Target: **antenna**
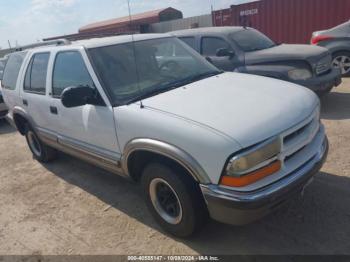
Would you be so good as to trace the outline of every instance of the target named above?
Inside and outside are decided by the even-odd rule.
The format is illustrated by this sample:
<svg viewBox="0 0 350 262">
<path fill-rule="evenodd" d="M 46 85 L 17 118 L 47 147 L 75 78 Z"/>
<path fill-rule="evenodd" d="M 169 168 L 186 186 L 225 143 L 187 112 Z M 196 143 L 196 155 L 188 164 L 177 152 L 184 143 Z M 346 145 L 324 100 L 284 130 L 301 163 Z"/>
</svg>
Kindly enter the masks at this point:
<svg viewBox="0 0 350 262">
<path fill-rule="evenodd" d="M 137 87 L 140 94 L 141 94 L 141 91 L 139 83 L 140 81 L 139 72 L 137 64 L 136 49 L 134 38 L 134 34 L 132 28 L 132 19 L 130 5 L 130 0 L 127 0 L 128 5 L 129 21 L 129 25 L 131 32 L 132 42 L 134 58 L 135 67 L 137 79 Z M 140 108 L 144 108 L 144 106 L 142 100 L 140 100 Z"/>
</svg>

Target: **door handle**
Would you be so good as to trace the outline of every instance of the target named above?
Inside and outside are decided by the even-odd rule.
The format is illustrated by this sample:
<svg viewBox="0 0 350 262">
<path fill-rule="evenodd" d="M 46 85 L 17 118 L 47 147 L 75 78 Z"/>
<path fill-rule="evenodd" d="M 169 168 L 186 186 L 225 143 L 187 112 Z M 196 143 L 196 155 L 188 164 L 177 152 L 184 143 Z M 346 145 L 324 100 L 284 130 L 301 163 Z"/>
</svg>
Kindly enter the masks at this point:
<svg viewBox="0 0 350 262">
<path fill-rule="evenodd" d="M 23 99 L 22 103 L 23 101 L 23 105 L 28 106 L 28 101 L 25 99 Z"/>
<path fill-rule="evenodd" d="M 58 110 L 57 107 L 51 106 L 50 107 L 50 112 L 53 114 L 57 115 L 58 114 Z"/>
</svg>

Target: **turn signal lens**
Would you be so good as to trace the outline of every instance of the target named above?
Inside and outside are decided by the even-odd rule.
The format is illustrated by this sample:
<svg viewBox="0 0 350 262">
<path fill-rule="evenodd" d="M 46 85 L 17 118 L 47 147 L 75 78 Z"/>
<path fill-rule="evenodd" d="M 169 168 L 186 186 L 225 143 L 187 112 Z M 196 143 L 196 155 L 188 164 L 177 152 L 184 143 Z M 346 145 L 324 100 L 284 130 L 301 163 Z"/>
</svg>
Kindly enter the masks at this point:
<svg viewBox="0 0 350 262">
<path fill-rule="evenodd" d="M 227 176 L 222 176 L 220 184 L 222 185 L 232 187 L 243 187 L 254 183 L 255 182 L 275 173 L 281 169 L 281 163 L 280 161 L 276 161 L 264 167 L 253 172 L 239 177 Z"/>
</svg>

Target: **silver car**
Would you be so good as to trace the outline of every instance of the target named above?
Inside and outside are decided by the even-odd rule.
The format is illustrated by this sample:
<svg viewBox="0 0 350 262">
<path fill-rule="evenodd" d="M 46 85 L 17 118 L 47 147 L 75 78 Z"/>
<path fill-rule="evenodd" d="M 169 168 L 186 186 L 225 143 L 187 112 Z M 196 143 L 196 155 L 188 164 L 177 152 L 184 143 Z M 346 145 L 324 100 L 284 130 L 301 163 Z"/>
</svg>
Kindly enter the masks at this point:
<svg viewBox="0 0 350 262">
<path fill-rule="evenodd" d="M 312 44 L 317 45 L 328 48 L 332 54 L 333 60 L 333 66 L 341 69 L 343 77 L 350 77 L 350 21 L 349 21 L 330 29 L 322 31 L 314 32 L 311 41 Z"/>
</svg>

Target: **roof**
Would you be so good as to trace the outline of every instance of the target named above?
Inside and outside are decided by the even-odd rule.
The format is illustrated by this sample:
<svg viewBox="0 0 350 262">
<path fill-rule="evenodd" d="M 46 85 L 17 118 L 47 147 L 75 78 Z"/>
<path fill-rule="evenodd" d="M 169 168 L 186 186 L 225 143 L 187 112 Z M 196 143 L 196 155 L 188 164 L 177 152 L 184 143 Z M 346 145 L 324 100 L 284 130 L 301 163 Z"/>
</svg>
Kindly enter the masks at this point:
<svg viewBox="0 0 350 262">
<path fill-rule="evenodd" d="M 169 33 L 173 35 L 179 36 L 179 35 L 183 36 L 190 35 L 203 34 L 201 35 L 212 34 L 228 34 L 238 32 L 243 30 L 247 28 L 245 28 L 240 26 L 225 26 L 221 27 L 208 27 L 189 29 L 181 30 L 170 32 Z"/>
<path fill-rule="evenodd" d="M 90 49 L 91 48 L 95 48 L 114 45 L 126 43 L 129 43 L 133 41 L 139 41 L 155 39 L 170 37 L 173 37 L 168 34 L 137 34 L 133 35 L 124 35 L 109 37 L 99 38 L 95 38 L 87 40 L 83 40 L 75 41 L 68 43 L 64 45 L 45 45 L 37 47 L 31 48 L 31 50 L 38 50 L 43 51 L 41 50 L 49 51 L 57 49 L 70 49 L 73 47 L 81 47 Z"/>
<path fill-rule="evenodd" d="M 160 38 L 171 37 L 171 35 L 167 34 L 136 34 L 134 35 L 123 35 L 110 37 L 98 38 L 91 39 L 87 40 L 83 40 L 72 42 L 72 45 L 85 46 L 83 47 L 90 48 L 95 48 L 105 46 L 113 45 L 131 42 L 134 41 L 138 41 L 156 39 Z"/>
<path fill-rule="evenodd" d="M 130 22 L 130 18 L 129 16 L 125 16 L 119 18 L 107 20 L 90 24 L 87 25 L 80 28 L 79 31 L 80 32 L 92 31 L 109 29 L 114 27 L 123 25 L 131 23 Z M 159 22 L 159 14 L 165 11 L 172 11 L 181 12 L 173 8 L 169 7 L 167 8 L 159 9 L 137 14 L 131 15 L 131 19 L 134 23 L 137 22 L 142 22 L 143 20 L 147 20 L 153 18 L 157 20 L 154 22 Z"/>
</svg>

